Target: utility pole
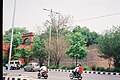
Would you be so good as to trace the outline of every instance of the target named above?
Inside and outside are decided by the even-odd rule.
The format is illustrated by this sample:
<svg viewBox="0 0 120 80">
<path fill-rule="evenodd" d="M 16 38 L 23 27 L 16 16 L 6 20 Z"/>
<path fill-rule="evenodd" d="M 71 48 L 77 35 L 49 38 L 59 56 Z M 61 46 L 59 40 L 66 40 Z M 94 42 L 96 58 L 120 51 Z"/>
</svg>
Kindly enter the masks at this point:
<svg viewBox="0 0 120 80">
<path fill-rule="evenodd" d="M 49 53 L 48 58 L 48 66 L 50 66 L 50 48 L 51 36 L 51 26 L 48 27 L 50 28 L 49 35 L 49 50 L 48 55 Z M 52 11 L 52 8 L 51 10 L 45 9 L 42 10 L 49 11 L 50 11 L 51 16 L 53 14 L 51 13 L 60 14 L 58 12 Z M 57 35 L 57 53 L 58 51 L 58 27 L 59 27 L 58 25 L 56 29 Z M 49 22 L 51 24 L 53 23 L 51 23 L 47 20 L 45 21 Z M 50 20 L 53 21 L 53 19 Z"/>
<path fill-rule="evenodd" d="M 15 12 L 16 4 L 16 0 L 14 2 L 14 9 L 13 14 L 12 27 L 12 32 L 11 36 L 10 49 L 9 53 L 8 66 L 8 70 L 10 70 L 10 64 L 11 58 L 12 46 L 13 36 L 14 28 L 14 24 Z"/>
<path fill-rule="evenodd" d="M 50 66 L 50 51 L 51 53 L 50 48 L 51 36 L 51 26 L 49 26 L 49 39 L 48 44 L 49 48 L 48 55 L 48 66 Z M 52 8 L 50 11 L 50 14 L 52 14 Z M 48 11 L 50 10 L 44 9 L 42 9 Z M 51 24 L 48 20 L 45 21 L 49 22 Z"/>
<path fill-rule="evenodd" d="M 51 42 L 50 44 L 51 40 L 51 26 L 49 26 L 49 49 L 48 62 L 48 66 L 50 66 L 50 55 L 51 49 L 50 51 L 50 46 Z"/>
</svg>

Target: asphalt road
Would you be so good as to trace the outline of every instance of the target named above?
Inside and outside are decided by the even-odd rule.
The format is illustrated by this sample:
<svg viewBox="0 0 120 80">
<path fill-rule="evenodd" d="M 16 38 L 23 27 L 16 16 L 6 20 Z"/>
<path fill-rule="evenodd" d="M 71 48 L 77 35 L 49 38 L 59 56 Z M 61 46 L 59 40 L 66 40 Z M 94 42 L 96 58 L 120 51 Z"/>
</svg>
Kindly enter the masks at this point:
<svg viewBox="0 0 120 80">
<path fill-rule="evenodd" d="M 108 75 L 98 74 L 94 74 L 84 73 L 83 75 L 82 73 L 83 79 L 84 80 L 120 80 L 120 75 Z M 9 70 L 11 71 L 7 70 L 4 70 L 4 72 L 7 72 L 9 76 L 19 76 L 17 75 L 21 74 L 28 77 L 33 78 L 33 80 L 36 79 L 41 80 L 45 80 L 47 79 L 38 79 L 37 77 L 37 73 L 39 72 L 26 72 L 22 69 L 20 70 Z M 53 71 L 49 71 L 48 76 L 49 76 L 47 80 L 66 80 L 70 80 L 69 77 L 70 72 L 61 72 Z"/>
</svg>

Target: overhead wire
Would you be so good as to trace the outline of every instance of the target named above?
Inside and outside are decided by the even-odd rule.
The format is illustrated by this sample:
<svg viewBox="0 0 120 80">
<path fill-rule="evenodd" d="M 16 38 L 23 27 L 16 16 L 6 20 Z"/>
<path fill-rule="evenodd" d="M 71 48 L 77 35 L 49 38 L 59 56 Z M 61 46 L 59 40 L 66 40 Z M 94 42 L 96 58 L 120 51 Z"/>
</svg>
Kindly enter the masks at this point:
<svg viewBox="0 0 120 80">
<path fill-rule="evenodd" d="M 100 16 L 88 18 L 76 20 L 72 22 L 75 22 L 84 21 L 91 20 L 101 18 L 102 18 L 115 15 L 119 15 L 120 13 L 120 12 L 116 13 L 110 14 Z"/>
</svg>

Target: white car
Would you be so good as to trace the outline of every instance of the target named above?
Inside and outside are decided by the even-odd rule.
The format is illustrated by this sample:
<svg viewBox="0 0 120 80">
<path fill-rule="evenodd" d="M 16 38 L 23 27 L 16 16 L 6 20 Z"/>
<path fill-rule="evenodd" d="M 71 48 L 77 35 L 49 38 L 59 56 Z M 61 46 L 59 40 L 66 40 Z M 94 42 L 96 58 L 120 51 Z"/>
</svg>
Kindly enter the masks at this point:
<svg viewBox="0 0 120 80">
<path fill-rule="evenodd" d="M 11 62 L 10 60 L 10 65 L 6 64 L 6 68 L 7 70 L 9 66 L 10 68 L 10 70 L 15 70 L 15 69 L 19 70 L 20 68 L 21 62 L 18 60 L 12 60 Z"/>
<path fill-rule="evenodd" d="M 29 63 L 24 67 L 24 71 L 33 71 L 31 72 L 35 71 L 38 71 L 40 67 L 39 63 Z"/>
</svg>

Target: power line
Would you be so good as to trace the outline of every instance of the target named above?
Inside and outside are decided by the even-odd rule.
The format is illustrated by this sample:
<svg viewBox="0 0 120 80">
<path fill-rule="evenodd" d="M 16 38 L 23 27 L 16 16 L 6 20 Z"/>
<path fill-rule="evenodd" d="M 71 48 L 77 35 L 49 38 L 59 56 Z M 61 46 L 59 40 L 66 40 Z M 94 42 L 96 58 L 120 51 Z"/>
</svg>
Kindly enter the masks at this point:
<svg viewBox="0 0 120 80">
<path fill-rule="evenodd" d="M 90 20 L 101 18 L 107 17 L 110 16 L 119 15 L 120 13 L 120 12 L 116 13 L 106 15 L 94 17 L 89 18 L 81 19 L 74 21 L 73 22 L 85 21 Z"/>
</svg>

